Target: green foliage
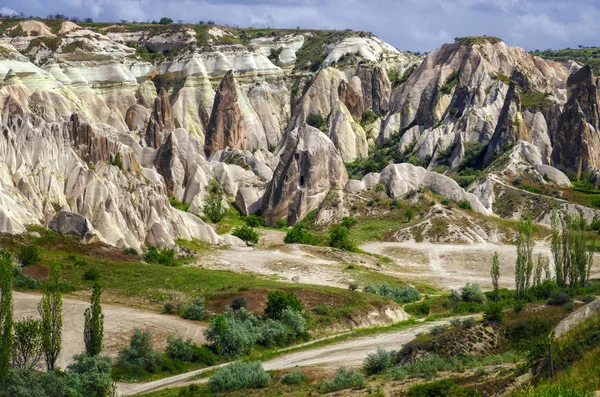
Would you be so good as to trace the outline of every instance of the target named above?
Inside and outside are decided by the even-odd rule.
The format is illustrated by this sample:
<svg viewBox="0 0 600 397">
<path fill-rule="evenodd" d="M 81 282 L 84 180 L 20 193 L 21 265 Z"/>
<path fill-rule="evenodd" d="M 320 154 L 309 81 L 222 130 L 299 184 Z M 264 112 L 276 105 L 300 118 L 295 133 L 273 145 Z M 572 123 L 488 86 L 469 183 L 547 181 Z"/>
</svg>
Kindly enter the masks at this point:
<svg viewBox="0 0 600 397">
<path fill-rule="evenodd" d="M 258 215 L 254 214 L 243 217 L 245 222 L 247 226 L 257 228 L 255 227 L 260 227 L 264 226 L 264 222 L 263 218 Z"/>
<path fill-rule="evenodd" d="M 211 366 L 215 364 L 217 360 L 217 356 L 206 346 L 199 346 L 193 343 L 191 339 L 185 340 L 182 338 L 169 335 L 167 338 L 167 344 L 166 353 L 170 358 L 188 362 L 194 362 L 203 364 L 209 366 Z"/>
<path fill-rule="evenodd" d="M 530 53 L 533 55 L 558 62 L 564 62 L 570 60 L 574 60 L 584 65 L 589 65 L 596 76 L 600 75 L 600 47 L 583 47 L 574 49 L 568 48 L 567 49 L 553 50 L 549 49 L 542 51 L 537 50 Z"/>
<path fill-rule="evenodd" d="M 100 272 L 97 268 L 93 267 L 87 269 L 84 274 L 83 277 L 84 280 L 93 281 L 97 281 L 99 280 L 101 276 Z"/>
<path fill-rule="evenodd" d="M 40 373 L 33 369 L 16 367 L 10 370 L 6 383 L 0 390 L 0 396 L 5 397 L 61 397 L 67 394 L 67 379 L 63 374 L 56 371 L 51 371 Z"/>
<path fill-rule="evenodd" d="M 287 373 L 280 378 L 279 381 L 284 384 L 289 385 L 293 385 L 301 383 L 306 381 L 307 379 L 305 375 L 301 372 L 297 371 L 295 372 L 291 372 Z"/>
<path fill-rule="evenodd" d="M 504 308 L 503 304 L 499 302 L 491 302 L 485 307 L 484 314 L 484 318 L 487 322 L 494 323 L 502 323 L 504 314 L 503 310 Z"/>
<path fill-rule="evenodd" d="M 61 270 L 61 265 L 56 260 L 49 263 L 50 271 L 49 278 L 43 295 L 38 307 L 42 322 L 43 338 L 42 342 L 43 350 L 46 366 L 49 371 L 53 370 L 62 346 L 62 294 L 60 286 Z"/>
<path fill-rule="evenodd" d="M 552 101 L 547 99 L 550 94 L 546 92 L 526 91 L 520 94 L 522 108 L 535 108 L 539 109 L 540 108 L 544 108 L 552 105 Z"/>
<path fill-rule="evenodd" d="M 142 331 L 136 327 L 130 339 L 130 344 L 128 348 L 120 350 L 118 354 L 118 367 L 127 368 L 133 370 L 143 370 L 152 373 L 158 370 L 161 360 L 160 354 L 154 350 L 153 344 L 151 340 L 151 335 L 149 331 Z"/>
<path fill-rule="evenodd" d="M 166 17 L 162 17 L 159 21 L 158 23 L 162 25 L 168 25 L 173 23 L 173 20 L 170 18 Z"/>
<path fill-rule="evenodd" d="M 209 326 L 205 331 L 205 338 L 211 343 L 213 348 L 217 354 L 227 357 L 236 357 L 249 354 L 258 338 L 257 332 L 254 324 L 253 317 L 248 316 L 247 319 L 236 318 L 229 315 L 219 315 L 214 317 L 210 321 Z"/>
<path fill-rule="evenodd" d="M 170 197 L 169 200 L 170 204 L 172 207 L 182 211 L 187 212 L 190 206 L 190 204 L 188 203 L 184 203 L 173 197 Z"/>
<path fill-rule="evenodd" d="M 41 257 L 41 251 L 38 246 L 32 245 L 21 245 L 17 257 L 22 266 L 36 265 L 40 261 Z"/>
<path fill-rule="evenodd" d="M 29 317 L 14 323 L 13 349 L 12 352 L 12 366 L 31 369 L 35 368 L 41 358 L 42 352 L 42 328 L 40 320 Z"/>
<path fill-rule="evenodd" d="M 302 312 L 302 303 L 297 297 L 294 293 L 277 290 L 269 292 L 267 299 L 267 303 L 264 312 L 265 316 L 269 318 L 275 319 L 279 319 L 286 308 L 290 308 L 299 312 Z"/>
<path fill-rule="evenodd" d="M 417 289 L 408 285 L 404 286 L 393 286 L 386 283 L 381 284 L 375 284 L 377 285 L 370 284 L 366 285 L 363 290 L 366 292 L 376 294 L 393 300 L 398 303 L 403 303 L 414 302 L 420 299 L 420 295 Z"/>
<path fill-rule="evenodd" d="M 175 266 L 175 251 L 170 248 L 159 248 L 155 246 L 149 246 L 146 253 L 143 256 L 144 261 L 148 263 L 159 264 L 167 266 Z"/>
<path fill-rule="evenodd" d="M 203 208 L 203 214 L 213 223 L 219 223 L 224 217 L 226 212 L 222 204 L 222 196 L 211 192 L 209 195 Z"/>
<path fill-rule="evenodd" d="M 113 157 L 109 163 L 110 165 L 118 167 L 120 170 L 124 170 L 124 166 L 121 154 L 119 153 L 121 152 L 117 152 L 115 156 Z"/>
<path fill-rule="evenodd" d="M 408 80 L 408 79 L 417 68 L 419 66 L 415 64 L 406 69 L 401 77 L 398 71 L 394 69 L 390 69 L 388 72 L 388 78 L 393 88 L 399 86 Z"/>
<path fill-rule="evenodd" d="M 465 37 L 455 38 L 455 42 L 459 42 L 462 45 L 468 46 L 485 44 L 489 43 L 492 44 L 496 44 L 502 41 L 502 40 L 496 37 L 490 36 L 469 36 Z"/>
<path fill-rule="evenodd" d="M 499 262 L 498 253 L 496 250 L 494 253 L 492 266 L 490 272 L 490 274 L 494 291 L 494 301 L 498 303 L 499 295 L 499 285 L 500 269 Z"/>
<path fill-rule="evenodd" d="M 86 354 L 89 356 L 97 356 L 101 353 L 103 345 L 104 327 L 104 316 L 101 305 L 101 289 L 100 285 L 96 283 L 93 287 L 91 299 L 91 305 L 84 313 L 84 338 Z"/>
<path fill-rule="evenodd" d="M 186 319 L 199 321 L 207 318 L 209 314 L 205 306 L 205 301 L 203 297 L 196 297 L 192 302 L 182 308 L 180 314 L 182 318 Z"/>
<path fill-rule="evenodd" d="M 13 327 L 12 306 L 12 282 L 14 269 L 12 255 L 6 251 L 0 250 L 0 386 L 5 386 L 8 375 L 13 341 L 12 331 Z"/>
<path fill-rule="evenodd" d="M 563 291 L 552 291 L 547 301 L 546 300 L 546 304 L 556 306 L 563 306 L 570 302 L 572 300 L 571 296 L 567 293 Z"/>
<path fill-rule="evenodd" d="M 485 296 L 481 290 L 479 285 L 475 283 L 466 283 L 465 287 L 461 288 L 460 293 L 461 291 L 461 300 L 465 302 L 470 302 L 483 303 L 485 300 Z"/>
<path fill-rule="evenodd" d="M 246 299 L 242 296 L 235 298 L 230 305 L 230 308 L 235 311 L 243 308 L 246 308 L 247 304 Z"/>
<path fill-rule="evenodd" d="M 255 231 L 255 230 L 248 226 L 241 226 L 236 228 L 232 231 L 232 235 L 239 238 L 247 244 L 250 243 L 257 244 L 259 240 L 259 233 Z"/>
<path fill-rule="evenodd" d="M 363 369 L 367 375 L 373 375 L 381 373 L 388 369 L 392 365 L 391 356 L 390 352 L 378 346 L 376 352 L 368 354 L 363 363 Z"/>
<path fill-rule="evenodd" d="M 209 390 L 212 392 L 225 392 L 242 389 L 257 389 L 267 387 L 271 378 L 264 370 L 260 362 L 237 362 L 218 369 L 216 373 L 209 379 Z"/>
<path fill-rule="evenodd" d="M 414 216 L 415 211 L 414 207 L 410 206 L 412 207 L 408 207 L 405 212 L 405 217 L 408 222 L 410 222 Z"/>
<path fill-rule="evenodd" d="M 350 229 L 355 226 L 356 226 L 358 222 L 357 221 L 354 217 L 350 216 L 345 216 L 347 217 L 343 217 L 341 221 L 341 226 L 346 227 L 344 228 Z"/>
<path fill-rule="evenodd" d="M 356 371 L 343 366 L 337 369 L 336 374 L 334 378 L 323 381 L 320 388 L 322 392 L 327 393 L 349 389 L 360 389 L 366 387 L 366 381 L 364 375 L 357 371 Z"/>
<path fill-rule="evenodd" d="M 458 204 L 460 208 L 467 210 L 471 210 L 472 209 L 471 204 L 468 200 L 460 200 Z"/>
<path fill-rule="evenodd" d="M 430 314 L 431 310 L 430 304 L 426 301 L 421 301 L 423 302 L 418 302 L 407 305 L 405 307 L 406 312 L 413 315 L 420 317 L 428 316 Z"/>
<path fill-rule="evenodd" d="M 84 354 L 74 355 L 74 362 L 67 367 L 67 378 L 71 389 L 76 389 L 80 396 L 99 397 L 104 397 L 110 394 L 113 384 L 111 376 L 112 360 L 109 356 L 89 356 Z"/>
<path fill-rule="evenodd" d="M 409 388 L 406 397 L 476 397 L 481 396 L 475 389 L 465 389 L 458 386 L 453 382 L 449 380 L 442 380 L 433 382 L 416 385 Z"/>
<path fill-rule="evenodd" d="M 299 223 L 294 226 L 293 228 L 288 230 L 284 238 L 284 242 L 287 244 L 294 244 L 317 245 L 320 243 L 319 238 L 312 233 L 307 230 L 303 224 Z"/>
<path fill-rule="evenodd" d="M 287 227 L 287 223 L 286 219 L 282 218 L 278 220 L 277 219 L 276 226 L 277 228 L 282 229 Z"/>
<path fill-rule="evenodd" d="M 308 116 L 306 120 L 307 124 L 320 130 L 324 132 L 327 132 L 327 122 L 325 118 L 319 114 L 317 114 L 313 113 Z"/>
<path fill-rule="evenodd" d="M 454 87 L 458 84 L 459 78 L 459 76 L 458 71 L 453 71 L 447 78 L 443 86 L 440 87 L 440 92 L 445 95 L 449 95 Z"/>
<path fill-rule="evenodd" d="M 332 227 L 328 232 L 329 242 L 330 247 L 336 248 L 347 251 L 352 252 L 356 251 L 356 246 L 350 238 L 349 232 L 348 228 L 342 225 L 338 224 Z"/>
</svg>

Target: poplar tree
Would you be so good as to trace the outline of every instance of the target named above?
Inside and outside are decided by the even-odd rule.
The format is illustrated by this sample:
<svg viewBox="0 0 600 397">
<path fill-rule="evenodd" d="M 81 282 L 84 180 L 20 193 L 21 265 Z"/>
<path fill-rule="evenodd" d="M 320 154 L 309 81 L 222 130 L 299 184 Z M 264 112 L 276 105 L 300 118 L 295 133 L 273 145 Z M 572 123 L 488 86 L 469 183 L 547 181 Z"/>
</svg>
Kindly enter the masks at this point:
<svg viewBox="0 0 600 397">
<path fill-rule="evenodd" d="M 498 302 L 499 298 L 499 283 L 500 269 L 498 255 L 498 251 L 494 252 L 494 253 L 492 265 L 490 273 L 494 290 L 494 298 L 495 302 Z"/>
<path fill-rule="evenodd" d="M 93 288 L 91 299 L 91 306 L 87 308 L 84 314 L 84 339 L 86 352 L 88 356 L 98 356 L 102 350 L 104 325 L 104 315 L 102 311 L 100 300 L 101 296 L 101 289 L 100 285 L 96 283 Z"/>
<path fill-rule="evenodd" d="M 41 316 L 43 337 L 42 342 L 43 351 L 47 369 L 53 370 L 61 350 L 62 324 L 62 295 L 60 289 L 61 268 L 59 262 L 53 261 L 49 263 L 50 271 L 49 279 L 41 301 L 38 307 L 38 310 Z"/>
<path fill-rule="evenodd" d="M 11 254 L 0 249 L 0 385 L 4 385 L 7 378 L 10 366 L 12 343 L 12 328 L 13 324 L 12 313 L 12 290 L 13 268 L 13 262 Z"/>
<path fill-rule="evenodd" d="M 564 277 L 563 258 L 564 260 L 563 251 L 563 246 L 562 229 L 557 210 L 555 207 L 552 211 L 551 225 L 552 229 L 551 248 L 553 258 L 554 262 L 556 282 L 559 286 L 565 286 Z"/>
</svg>

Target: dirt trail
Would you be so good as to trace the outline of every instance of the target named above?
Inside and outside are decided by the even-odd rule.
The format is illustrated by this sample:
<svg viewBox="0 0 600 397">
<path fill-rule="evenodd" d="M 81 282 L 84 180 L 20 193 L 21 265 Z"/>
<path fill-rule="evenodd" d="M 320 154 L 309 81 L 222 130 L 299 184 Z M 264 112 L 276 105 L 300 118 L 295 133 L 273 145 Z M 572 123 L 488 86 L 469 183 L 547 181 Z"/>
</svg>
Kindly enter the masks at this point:
<svg viewBox="0 0 600 397">
<path fill-rule="evenodd" d="M 202 323 L 184 320 L 178 317 L 118 306 L 103 304 L 102 306 L 105 317 L 104 340 L 103 354 L 115 357 L 119 349 L 127 345 L 134 328 L 151 331 L 155 345 L 159 349 L 165 349 L 167 335 L 171 334 L 191 339 L 198 343 L 204 343 L 203 331 L 207 327 Z M 72 360 L 73 355 L 78 354 L 84 351 L 83 332 L 83 313 L 90 303 L 63 297 L 63 333 L 62 350 L 57 362 L 61 368 L 65 368 Z M 31 316 L 39 319 L 37 308 L 41 295 L 13 292 L 13 313 L 16 320 Z"/>
<path fill-rule="evenodd" d="M 448 324 L 451 319 L 447 319 L 418 325 L 404 330 L 355 338 L 322 347 L 286 354 L 262 363 L 266 371 L 310 366 L 334 369 L 342 365 L 356 367 L 362 365 L 364 359 L 368 354 L 373 352 L 379 347 L 389 350 L 399 350 L 402 346 L 411 341 L 419 334 L 425 332 L 438 325 Z M 192 378 L 218 367 L 211 367 L 143 384 L 134 384 L 118 383 L 118 391 L 120 396 L 128 396 L 168 388 L 179 387 L 194 383 L 200 384 L 208 382 L 208 378 L 191 381 Z"/>
</svg>

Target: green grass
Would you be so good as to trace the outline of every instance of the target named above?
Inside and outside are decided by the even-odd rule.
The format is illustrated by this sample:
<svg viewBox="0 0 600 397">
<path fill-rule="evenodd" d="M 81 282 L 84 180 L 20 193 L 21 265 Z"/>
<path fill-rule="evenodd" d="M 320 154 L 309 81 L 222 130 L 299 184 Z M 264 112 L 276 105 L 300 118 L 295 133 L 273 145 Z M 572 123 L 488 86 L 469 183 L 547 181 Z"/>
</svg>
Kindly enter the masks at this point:
<svg viewBox="0 0 600 397">
<path fill-rule="evenodd" d="M 590 65 L 596 76 L 600 75 L 600 47 L 584 47 L 586 48 L 569 49 L 571 48 L 556 50 L 549 49 L 542 51 L 536 50 L 530 53 L 533 55 L 558 62 L 562 62 L 570 60 L 574 60 L 586 65 Z"/>
<path fill-rule="evenodd" d="M 463 45 L 469 46 L 479 44 L 484 44 L 488 43 L 495 44 L 501 42 L 502 40 L 496 37 L 490 36 L 470 36 L 466 37 L 458 38 L 457 37 L 456 42 L 460 42 Z"/>
</svg>

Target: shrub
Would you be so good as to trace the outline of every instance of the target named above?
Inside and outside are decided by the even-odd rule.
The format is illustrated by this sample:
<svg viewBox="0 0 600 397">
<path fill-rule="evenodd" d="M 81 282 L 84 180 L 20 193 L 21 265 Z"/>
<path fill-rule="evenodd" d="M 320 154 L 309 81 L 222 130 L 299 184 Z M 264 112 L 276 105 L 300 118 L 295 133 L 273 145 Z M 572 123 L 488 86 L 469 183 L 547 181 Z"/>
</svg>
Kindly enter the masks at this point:
<svg viewBox="0 0 600 397">
<path fill-rule="evenodd" d="M 467 210 L 471 210 L 472 209 L 471 204 L 468 200 L 460 200 L 458 204 L 460 208 Z"/>
<path fill-rule="evenodd" d="M 462 327 L 466 328 L 470 328 L 474 327 L 477 323 L 477 321 L 472 317 L 467 317 L 469 318 L 465 318 L 462 322 Z"/>
<path fill-rule="evenodd" d="M 280 318 L 283 312 L 286 308 L 290 308 L 299 312 L 303 311 L 302 310 L 302 303 L 297 297 L 294 293 L 287 293 L 283 291 L 276 290 L 269 292 L 267 299 L 267 304 L 264 313 L 266 317 L 276 319 Z"/>
<path fill-rule="evenodd" d="M 291 330 L 297 337 L 306 333 L 306 321 L 300 312 L 288 306 L 281 313 L 279 321 L 285 326 Z"/>
<path fill-rule="evenodd" d="M 223 392 L 249 388 L 257 389 L 268 386 L 270 379 L 269 375 L 265 372 L 260 362 L 254 362 L 248 363 L 242 362 L 238 362 L 218 369 L 216 373 L 209 379 L 209 390 L 213 392 Z"/>
<path fill-rule="evenodd" d="M 591 295 L 586 295 L 588 296 L 584 296 L 581 300 L 585 303 L 590 303 L 596 299 L 595 297 Z"/>
<path fill-rule="evenodd" d="M 410 222 L 414 216 L 415 211 L 414 207 L 408 207 L 405 212 L 405 218 L 406 218 L 408 222 Z"/>
<path fill-rule="evenodd" d="M 556 306 L 562 306 L 566 304 L 571 301 L 571 299 L 570 295 L 563 291 L 553 291 L 550 295 L 550 296 L 546 302 L 546 304 Z"/>
<path fill-rule="evenodd" d="M 420 299 L 420 295 L 418 291 L 414 288 L 408 285 L 404 286 L 391 286 L 386 283 L 373 285 L 371 284 L 366 285 L 363 290 L 366 292 L 375 294 L 392 299 L 393 300 L 398 303 L 403 303 L 414 302 Z"/>
<path fill-rule="evenodd" d="M 352 292 L 353 291 L 357 290 L 359 286 L 358 285 L 357 283 L 351 283 L 349 284 L 349 288 Z"/>
<path fill-rule="evenodd" d="M 356 250 L 355 244 L 351 241 L 348 228 L 338 224 L 333 226 L 328 233 L 329 237 L 329 246 L 335 248 L 347 251 L 352 252 Z"/>
<path fill-rule="evenodd" d="M 143 256 L 144 261 L 148 263 L 159 264 L 167 266 L 175 266 L 175 250 L 168 248 L 158 248 L 155 246 L 149 246 L 147 252 Z"/>
<path fill-rule="evenodd" d="M 277 228 L 282 229 L 287 227 L 287 223 L 286 219 L 282 218 L 276 222 L 276 224 Z"/>
<path fill-rule="evenodd" d="M 12 284 L 14 288 L 20 288 L 37 289 L 39 286 L 39 281 L 25 274 L 20 274 L 13 277 L 13 282 Z"/>
<path fill-rule="evenodd" d="M 292 333 L 290 329 L 280 322 L 269 318 L 260 326 L 257 342 L 261 345 L 268 347 L 273 345 L 284 346 L 290 341 L 292 340 Z"/>
<path fill-rule="evenodd" d="M 361 373 L 342 366 L 337 369 L 335 377 L 332 379 L 325 380 L 320 387 L 322 392 L 327 393 L 348 389 L 355 389 L 364 388 L 366 384 L 365 376 Z"/>
<path fill-rule="evenodd" d="M 208 311 L 205 306 L 205 301 L 203 297 L 197 297 L 188 305 L 182 308 L 180 314 L 184 319 L 197 320 L 202 320 L 208 317 Z"/>
<path fill-rule="evenodd" d="M 296 224 L 292 229 L 288 230 L 284 239 L 285 244 L 293 244 L 318 245 L 319 241 L 317 237 L 313 234 L 306 230 L 304 226 L 300 224 Z"/>
<path fill-rule="evenodd" d="M 418 316 L 426 316 L 430 314 L 431 310 L 429 303 L 425 301 L 421 302 L 418 302 L 408 305 L 405 306 L 405 310 L 409 313 Z"/>
<path fill-rule="evenodd" d="M 211 366 L 215 364 L 217 360 L 217 356 L 206 346 L 199 346 L 193 343 L 191 339 L 183 340 L 182 338 L 169 335 L 167 339 L 167 344 L 166 353 L 170 358 L 188 362 L 194 362 L 204 364 L 208 366 Z"/>
<path fill-rule="evenodd" d="M 71 388 L 75 388 L 81 396 L 98 397 L 103 397 L 108 396 L 112 388 L 113 382 L 111 377 L 112 363 L 112 359 L 107 356 L 89 356 L 85 354 L 79 354 L 74 356 L 74 362 L 67 367 L 67 378 Z"/>
<path fill-rule="evenodd" d="M 95 267 L 91 267 L 84 273 L 83 278 L 85 280 L 91 281 L 95 281 L 99 280 L 101 275 L 99 270 Z"/>
<path fill-rule="evenodd" d="M 524 309 L 525 308 L 525 304 L 524 301 L 520 300 L 519 300 L 515 302 L 512 308 L 514 313 L 517 314 L 521 313 Z"/>
<path fill-rule="evenodd" d="M 503 304 L 499 302 L 491 302 L 484 308 L 484 319 L 489 322 L 496 323 L 501 323 L 503 319 L 504 312 L 503 311 Z"/>
<path fill-rule="evenodd" d="M 138 252 L 135 248 L 131 247 L 123 247 L 122 250 L 123 253 L 127 255 L 139 256 L 139 254 Z"/>
<path fill-rule="evenodd" d="M 232 235 L 239 238 L 247 244 L 250 243 L 257 244 L 259 240 L 259 233 L 254 230 L 248 226 L 242 226 L 236 228 L 232 231 Z"/>
<path fill-rule="evenodd" d="M 221 221 L 225 215 L 225 210 L 222 204 L 222 199 L 219 194 L 210 193 L 205 204 L 203 207 L 203 214 L 213 223 L 217 223 Z"/>
<path fill-rule="evenodd" d="M 563 306 L 568 310 L 566 311 L 572 312 L 574 310 L 575 306 L 574 302 L 573 301 L 569 301 Z"/>
<path fill-rule="evenodd" d="M 244 221 L 248 227 L 260 227 L 264 226 L 264 222 L 263 218 L 258 215 L 254 214 L 244 217 Z"/>
<path fill-rule="evenodd" d="M 377 351 L 373 353 L 368 354 L 364 360 L 363 367 L 364 370 L 367 375 L 372 375 L 380 373 L 388 369 L 392 364 L 391 357 L 391 353 L 382 348 L 378 347 Z"/>
<path fill-rule="evenodd" d="M 164 25 L 172 24 L 173 22 L 174 21 L 170 18 L 166 17 L 163 17 L 159 20 L 159 24 Z"/>
<path fill-rule="evenodd" d="M 17 257 L 20 263 L 24 266 L 34 265 L 38 263 L 40 259 L 41 254 L 41 250 L 37 246 L 33 245 L 25 246 L 27 245 L 21 245 Z"/>
<path fill-rule="evenodd" d="M 462 301 L 466 302 L 470 302 L 483 303 L 485 300 L 485 296 L 481 290 L 478 284 L 472 283 L 474 284 L 468 283 L 464 286 L 466 287 L 461 288 L 461 297 Z"/>
<path fill-rule="evenodd" d="M 301 383 L 306 381 L 307 379 L 305 375 L 301 372 L 291 372 L 284 375 L 280 378 L 280 382 L 287 385 L 292 385 Z"/>
<path fill-rule="evenodd" d="M 122 367 L 141 368 L 148 372 L 155 372 L 158 368 L 160 364 L 160 354 L 154 350 L 154 347 L 151 340 L 151 335 L 149 331 L 142 331 L 136 328 L 131 336 L 129 348 L 126 348 L 119 351 L 118 356 L 118 365 Z"/>
<path fill-rule="evenodd" d="M 244 308 L 246 308 L 247 304 L 247 303 L 244 297 L 242 296 L 235 298 L 230 305 L 230 308 L 233 310 L 238 310 Z"/>
<path fill-rule="evenodd" d="M 432 335 L 436 336 L 442 334 L 448 327 L 444 325 L 439 325 L 432 327 L 429 332 Z"/>
<path fill-rule="evenodd" d="M 456 397 L 476 397 L 481 395 L 476 390 L 470 389 L 464 389 L 458 386 L 450 380 L 442 380 L 440 381 L 415 385 L 408 389 L 406 396 L 409 397 L 449 397 L 447 396 Z"/>
<path fill-rule="evenodd" d="M 245 322 L 228 315 L 219 315 L 212 318 L 208 327 L 205 331 L 205 336 L 207 340 L 211 342 L 213 348 L 217 354 L 229 357 L 236 357 L 250 353 L 259 336 L 253 324 L 253 316 L 250 314 Z M 243 308 L 238 311 L 246 314 Z"/>
<path fill-rule="evenodd" d="M 451 203 L 449 199 L 445 198 L 441 200 L 441 204 L 444 205 L 450 205 Z"/>
<path fill-rule="evenodd" d="M 551 324 L 549 320 L 535 317 L 533 318 L 525 318 L 517 320 L 506 329 L 506 336 L 513 348 L 520 348 L 529 341 L 548 334 L 551 329 Z"/>
<path fill-rule="evenodd" d="M 319 114 L 317 114 L 313 113 L 308 116 L 306 121 L 308 125 L 309 125 L 318 129 L 322 131 L 327 131 L 327 123 L 325 118 Z"/>
<path fill-rule="evenodd" d="M 348 228 L 346 229 L 350 229 L 355 226 L 356 226 L 358 222 L 357 221 L 354 217 L 348 216 L 347 217 L 343 217 L 341 222 L 341 226 Z"/>
</svg>

